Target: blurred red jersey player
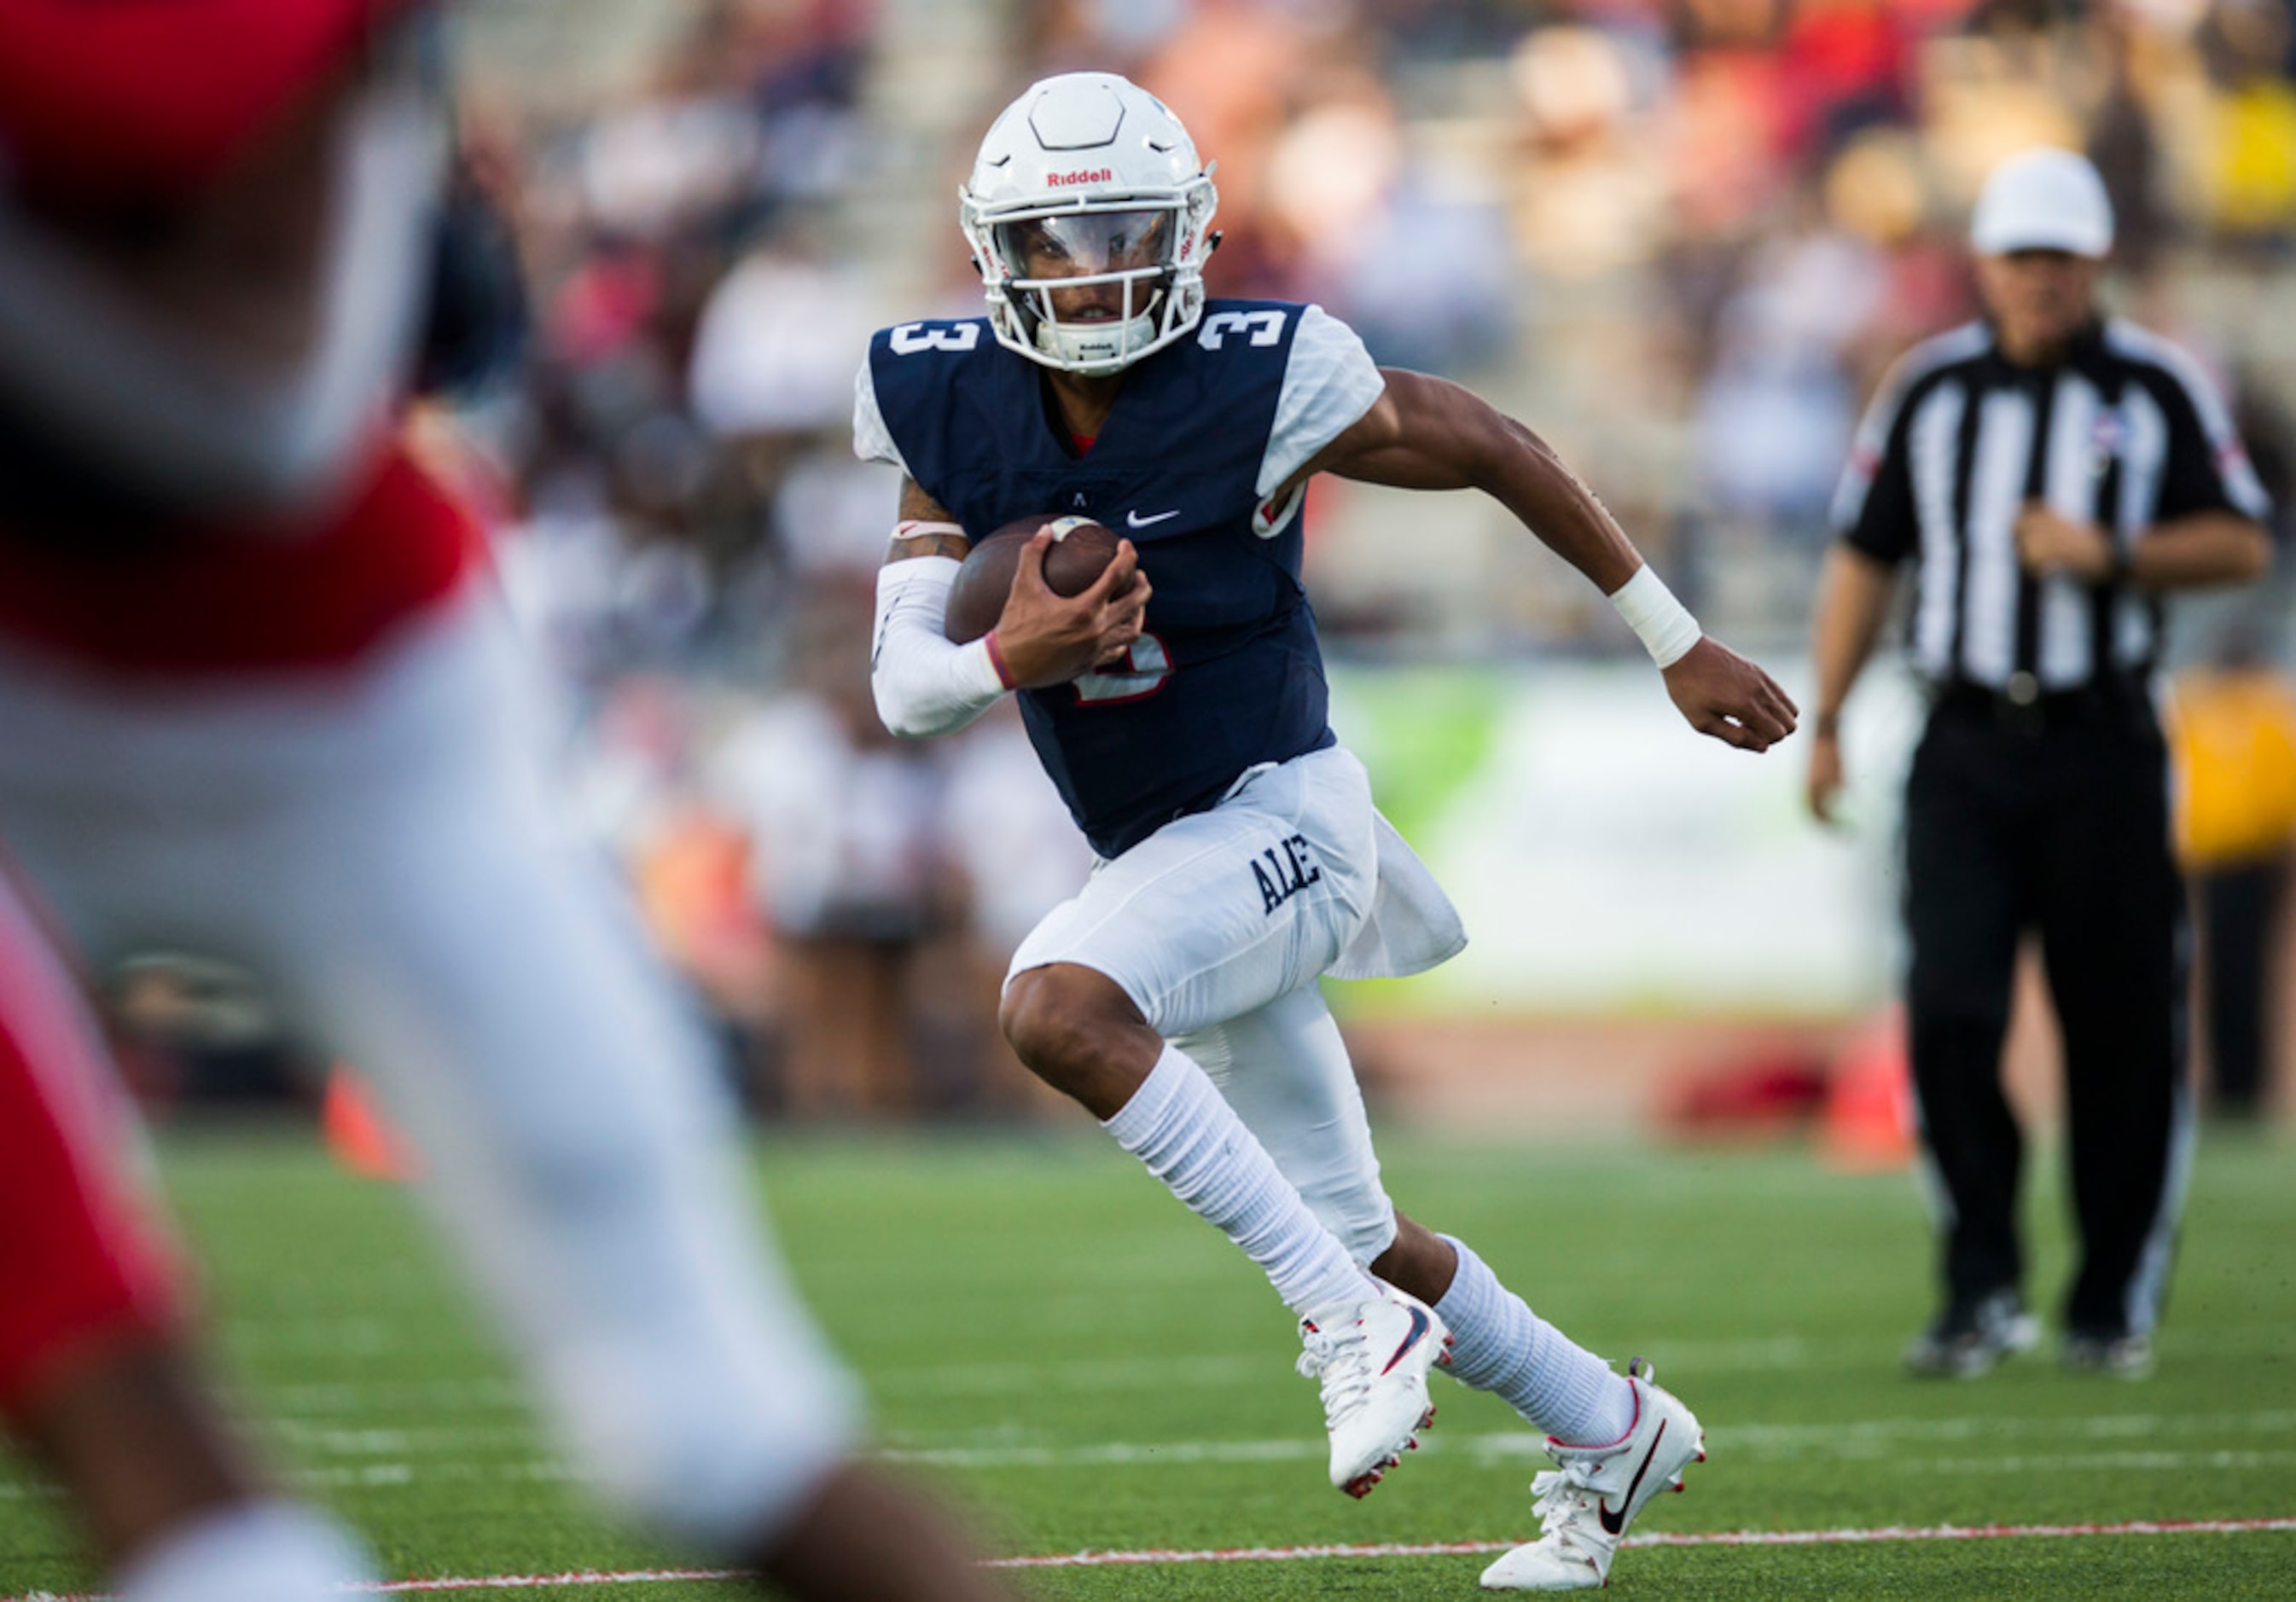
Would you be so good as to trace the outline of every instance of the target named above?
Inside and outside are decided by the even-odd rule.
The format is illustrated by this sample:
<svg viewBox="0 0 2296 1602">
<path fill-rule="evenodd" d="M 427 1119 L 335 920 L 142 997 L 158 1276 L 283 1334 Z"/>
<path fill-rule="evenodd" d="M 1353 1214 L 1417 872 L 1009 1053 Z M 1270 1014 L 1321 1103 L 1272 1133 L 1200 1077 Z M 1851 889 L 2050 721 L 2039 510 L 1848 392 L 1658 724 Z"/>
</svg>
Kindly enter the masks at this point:
<svg viewBox="0 0 2296 1602">
<path fill-rule="evenodd" d="M 79 947 L 98 963 L 157 944 L 230 956 L 257 973 L 312 1043 L 361 1065 L 422 1155 L 425 1190 L 477 1288 L 529 1365 L 565 1443 L 611 1500 L 691 1547 L 759 1567 L 795 1596 L 964 1598 L 994 1592 L 932 1512 L 861 1465 L 858 1397 L 799 1303 L 758 1223 L 735 1129 L 705 1037 L 640 937 L 620 887 L 551 803 L 543 734 L 527 711 L 527 663 L 481 571 L 472 520 L 408 458 L 397 429 L 437 241 L 447 118 L 439 36 L 423 6 L 381 0 L 0 0 L 0 836 Z"/>
<path fill-rule="evenodd" d="M 0 876 L 0 1417 L 70 1494 L 119 1592 L 131 1602 L 185 1602 L 225 1596 L 262 1602 L 314 1602 L 367 1571 L 355 1543 L 324 1516 L 277 1500 L 236 1441 L 201 1371 L 174 1259 L 135 1177 L 139 1134 L 71 978 L 8 879 Z M 212 85 L 177 69 L 208 20 L 199 5 L 125 5 L 104 9 L 0 0 L 0 216 L 34 208 L 119 227 L 145 196 L 197 184 L 222 167 L 279 100 L 263 89 L 304 80 L 366 21 L 346 7 L 275 8 L 284 26 L 254 28 L 256 8 L 236 5 L 229 26 L 247 47 L 226 53 L 236 78 Z M 45 483 L 17 459 L 41 455 L 48 430 L 23 426 L 35 411 L 12 397 L 7 454 L 10 475 L 65 503 L 64 481 Z M 0 344 L 25 347 L 51 297 L 0 295 Z M 11 286 L 53 266 L 12 226 L 1 249 Z M 102 481 L 106 452 L 71 452 L 90 483 Z M 76 404 L 100 403 L 108 375 L 94 371 Z M 172 498 L 157 481 L 138 492 L 156 502 Z M 6 582 L 12 599 L 37 593 Z"/>
<path fill-rule="evenodd" d="M 428 281 L 444 122 L 422 32 L 382 24 L 419 8 L 399 0 L 124 0 L 97 7 L 45 0 L 0 1 L 0 146 L 8 176 L 0 239 L 0 632 L 118 675 L 349 664 L 410 619 L 453 597 L 474 570 L 472 532 L 459 510 L 409 463 L 390 431 Z"/>
</svg>

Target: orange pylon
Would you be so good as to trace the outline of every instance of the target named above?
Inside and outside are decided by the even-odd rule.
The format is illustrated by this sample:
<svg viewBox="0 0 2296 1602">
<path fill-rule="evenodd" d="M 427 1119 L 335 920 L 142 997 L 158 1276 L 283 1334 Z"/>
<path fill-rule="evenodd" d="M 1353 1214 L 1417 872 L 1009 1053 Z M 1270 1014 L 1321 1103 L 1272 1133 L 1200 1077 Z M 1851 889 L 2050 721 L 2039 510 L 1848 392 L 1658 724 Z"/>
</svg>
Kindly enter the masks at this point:
<svg viewBox="0 0 2296 1602">
<path fill-rule="evenodd" d="M 328 1150 L 344 1167 L 365 1177 L 403 1182 L 419 1177 L 422 1166 L 409 1142 L 382 1116 L 364 1078 L 347 1066 L 337 1064 L 329 1074 L 322 1108 L 322 1131 Z"/>
<path fill-rule="evenodd" d="M 1914 1110 L 1902 1009 L 1888 1009 L 1846 1046 L 1835 1064 L 1821 1119 L 1820 1150 L 1828 1165 L 1849 1172 L 1873 1172 L 1906 1167 L 1916 1152 Z"/>
</svg>

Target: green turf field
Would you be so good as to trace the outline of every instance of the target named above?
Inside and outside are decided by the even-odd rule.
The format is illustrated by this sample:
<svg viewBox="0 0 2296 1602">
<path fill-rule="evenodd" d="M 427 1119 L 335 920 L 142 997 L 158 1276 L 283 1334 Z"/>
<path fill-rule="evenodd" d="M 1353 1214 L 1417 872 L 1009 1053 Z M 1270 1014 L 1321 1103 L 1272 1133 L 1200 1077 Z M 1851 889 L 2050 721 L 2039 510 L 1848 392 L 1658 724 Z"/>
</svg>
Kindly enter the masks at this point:
<svg viewBox="0 0 2296 1602">
<path fill-rule="evenodd" d="M 1898 1373 L 1897 1349 L 1926 1311 L 1926 1231 L 1906 1179 L 1833 1175 L 1797 1151 L 1718 1153 L 1615 1147 L 1585 1154 L 1408 1140 L 1388 1144 L 1391 1189 L 1406 1211 L 1472 1239 L 1495 1267 L 1580 1340 L 1618 1359 L 1644 1353 L 1706 1422 L 1712 1459 L 1637 1526 L 1649 1533 L 2289 1517 L 2296 1500 L 2296 1149 L 2249 1139 L 2203 1145 L 2158 1376 L 2143 1384 L 2067 1376 L 2037 1355 L 1977 1383 L 1915 1383 Z M 1085 1136 L 775 1143 L 760 1161 L 779 1229 L 809 1296 L 873 1391 L 885 1445 L 968 1507 L 994 1553 L 1489 1541 L 1525 1535 L 1535 1445 L 1501 1406 L 1441 1379 L 1431 1444 L 1360 1505 L 1328 1489 L 1315 1386 L 1292 1374 L 1289 1320 L 1253 1270 L 1117 1152 Z M 307 1485 L 363 1525 L 393 1576 L 470 1576 L 642 1568 L 668 1560 L 592 1516 L 541 1441 L 400 1194 L 342 1176 L 299 1138 L 209 1135 L 166 1142 L 173 1192 L 209 1263 L 229 1360 Z M 2296 1532 L 1628 1550 L 1613 1573 L 1613 1595 L 1737 1597 L 2296 1597 Z M 1042 1598 L 1408 1598 L 1472 1595 L 1482 1557 L 1358 1557 L 1030 1573 L 1020 1583 Z M 0 1472 L 0 1597 L 91 1586 L 21 1469 Z M 493 1594 L 697 1602 L 742 1594 L 732 1584 L 676 1582 Z M 2031 1201 L 2044 1304 L 2064 1270 L 2054 1174 Z"/>
</svg>

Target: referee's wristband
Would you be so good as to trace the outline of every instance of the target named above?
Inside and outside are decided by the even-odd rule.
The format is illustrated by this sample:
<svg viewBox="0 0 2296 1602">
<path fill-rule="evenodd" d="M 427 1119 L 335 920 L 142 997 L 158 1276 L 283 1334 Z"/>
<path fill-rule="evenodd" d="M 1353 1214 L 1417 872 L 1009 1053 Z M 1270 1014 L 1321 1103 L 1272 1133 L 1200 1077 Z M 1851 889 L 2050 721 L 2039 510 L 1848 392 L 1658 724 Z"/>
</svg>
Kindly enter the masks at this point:
<svg viewBox="0 0 2296 1602">
<path fill-rule="evenodd" d="M 1672 666 L 1697 643 L 1703 634 L 1694 617 L 1672 594 L 1650 566 L 1645 563 L 1610 600 L 1626 623 L 1640 639 L 1655 664 L 1662 670 Z"/>
</svg>

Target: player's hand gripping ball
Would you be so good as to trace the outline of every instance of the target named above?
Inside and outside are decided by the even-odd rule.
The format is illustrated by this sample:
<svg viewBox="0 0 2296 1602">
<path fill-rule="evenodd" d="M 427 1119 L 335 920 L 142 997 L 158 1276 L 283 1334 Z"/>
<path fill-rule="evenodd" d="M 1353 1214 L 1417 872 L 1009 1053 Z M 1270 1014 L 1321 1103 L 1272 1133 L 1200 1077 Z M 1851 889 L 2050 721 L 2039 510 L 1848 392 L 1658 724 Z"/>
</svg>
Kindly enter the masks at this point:
<svg viewBox="0 0 2296 1602">
<path fill-rule="evenodd" d="M 955 643 L 966 643 L 987 633 L 999 620 L 1010 594 L 1022 548 L 1040 528 L 1050 527 L 1055 541 L 1045 556 L 1044 573 L 1047 585 L 1059 596 L 1071 599 L 1091 586 L 1116 555 L 1120 537 L 1097 522 L 1080 517 L 1038 513 L 1010 522 L 973 545 L 964 560 L 948 597 L 944 626 L 946 637 Z"/>
</svg>

